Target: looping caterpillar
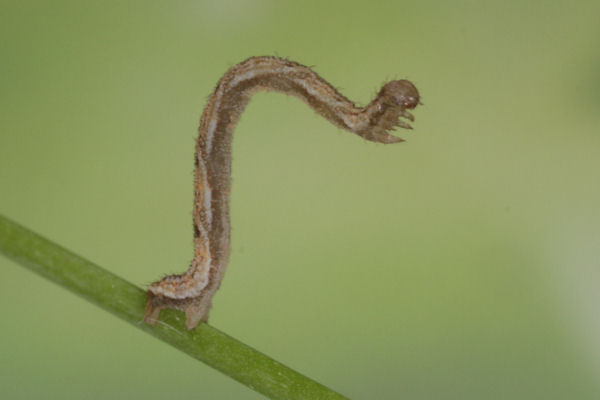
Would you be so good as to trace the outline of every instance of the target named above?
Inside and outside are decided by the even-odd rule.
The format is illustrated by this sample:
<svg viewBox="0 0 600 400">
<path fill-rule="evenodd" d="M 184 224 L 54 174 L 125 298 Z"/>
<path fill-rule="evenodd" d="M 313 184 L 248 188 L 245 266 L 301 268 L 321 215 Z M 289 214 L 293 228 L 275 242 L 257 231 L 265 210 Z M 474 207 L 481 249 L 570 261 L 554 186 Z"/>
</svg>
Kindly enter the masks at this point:
<svg viewBox="0 0 600 400">
<path fill-rule="evenodd" d="M 194 255 L 188 270 L 183 274 L 167 276 L 149 286 L 144 321 L 153 325 L 157 323 L 161 308 L 171 308 L 184 311 L 186 315 L 186 328 L 193 329 L 202 321 L 207 322 L 213 296 L 219 287 L 228 262 L 230 247 L 230 228 L 229 201 L 231 181 L 231 143 L 234 129 L 251 96 L 259 90 L 280 92 L 300 98 L 310 107 L 333 124 L 373 142 L 386 143 L 396 143 L 404 140 L 388 133 L 396 127 L 412 129 L 401 117 L 414 122 L 414 117 L 407 110 L 415 108 L 420 102 L 419 92 L 409 80 L 395 80 L 385 84 L 374 99 L 365 107 L 357 107 L 311 69 L 298 63 L 279 58 L 266 56 L 250 58 L 229 69 L 221 79 L 210 97 L 202 115 L 196 147 L 195 162 L 195 194 L 193 218 L 194 240 Z"/>
</svg>

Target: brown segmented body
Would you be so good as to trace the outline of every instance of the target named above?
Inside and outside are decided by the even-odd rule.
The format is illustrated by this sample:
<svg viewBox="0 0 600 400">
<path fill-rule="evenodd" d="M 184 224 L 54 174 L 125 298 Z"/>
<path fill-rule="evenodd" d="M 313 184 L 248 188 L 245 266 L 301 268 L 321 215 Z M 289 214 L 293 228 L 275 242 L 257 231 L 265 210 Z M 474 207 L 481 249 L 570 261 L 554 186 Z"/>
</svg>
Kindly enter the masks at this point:
<svg viewBox="0 0 600 400">
<path fill-rule="evenodd" d="M 311 69 L 298 63 L 275 57 L 252 57 L 233 67 L 222 77 L 208 102 L 202 115 L 196 147 L 195 163 L 194 240 L 194 256 L 188 269 L 184 274 L 167 276 L 149 286 L 145 317 L 147 323 L 156 324 L 161 308 L 172 308 L 184 311 L 186 315 L 186 328 L 193 329 L 202 321 L 207 321 L 213 296 L 219 287 L 228 262 L 230 247 L 230 228 L 229 203 L 231 180 L 231 145 L 234 129 L 252 94 L 261 90 L 280 92 L 298 97 L 333 124 L 373 142 L 394 143 L 404 141 L 388 132 L 396 127 L 413 129 L 399 117 L 414 121 L 413 116 L 406 110 L 415 108 L 419 103 L 419 94 L 415 86 L 407 80 L 391 81 L 384 85 L 375 98 L 365 107 L 357 107 Z"/>
</svg>

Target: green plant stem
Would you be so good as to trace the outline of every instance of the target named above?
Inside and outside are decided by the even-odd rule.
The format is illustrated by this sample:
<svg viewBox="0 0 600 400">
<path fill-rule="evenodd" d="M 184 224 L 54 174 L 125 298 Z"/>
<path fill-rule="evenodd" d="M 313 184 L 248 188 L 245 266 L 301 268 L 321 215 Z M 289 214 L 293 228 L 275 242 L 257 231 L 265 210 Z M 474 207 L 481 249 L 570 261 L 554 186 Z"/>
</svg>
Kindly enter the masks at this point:
<svg viewBox="0 0 600 400">
<path fill-rule="evenodd" d="M 0 215 L 0 252 L 20 264 L 73 292 L 124 320 L 229 376 L 239 382 L 272 399 L 345 399 L 345 397 L 283 365 L 233 338 L 206 324 L 200 324 L 194 331 L 186 331 L 182 314 L 171 310 L 163 310 L 160 323 L 154 328 L 142 322 L 146 296 L 144 291 L 121 278 Z"/>
</svg>

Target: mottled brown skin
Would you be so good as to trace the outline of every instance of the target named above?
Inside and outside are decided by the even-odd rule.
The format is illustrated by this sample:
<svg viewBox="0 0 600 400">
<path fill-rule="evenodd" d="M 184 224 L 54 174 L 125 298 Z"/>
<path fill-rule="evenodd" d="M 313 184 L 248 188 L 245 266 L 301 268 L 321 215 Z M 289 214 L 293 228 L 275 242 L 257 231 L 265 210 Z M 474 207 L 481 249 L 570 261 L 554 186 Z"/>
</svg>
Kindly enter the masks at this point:
<svg viewBox="0 0 600 400">
<path fill-rule="evenodd" d="M 156 325 L 161 308 L 172 308 L 186 312 L 186 327 L 193 330 L 199 322 L 207 321 L 213 296 L 219 287 L 228 262 L 230 243 L 229 199 L 231 183 L 231 145 L 234 129 L 251 96 L 261 90 L 279 92 L 298 97 L 316 112 L 338 127 L 356 134 L 367 140 L 382 143 L 394 143 L 404 141 L 388 133 L 397 127 L 412 129 L 401 117 L 414 122 L 414 117 L 407 111 L 419 105 L 419 94 L 415 86 L 407 80 L 395 80 L 384 85 L 375 98 L 365 107 L 358 107 L 308 67 L 288 60 L 274 57 L 253 57 L 233 67 L 222 77 L 210 98 L 202 115 L 196 147 L 195 168 L 194 237 L 194 257 L 188 270 L 182 274 L 167 276 L 149 286 L 145 322 Z"/>
</svg>

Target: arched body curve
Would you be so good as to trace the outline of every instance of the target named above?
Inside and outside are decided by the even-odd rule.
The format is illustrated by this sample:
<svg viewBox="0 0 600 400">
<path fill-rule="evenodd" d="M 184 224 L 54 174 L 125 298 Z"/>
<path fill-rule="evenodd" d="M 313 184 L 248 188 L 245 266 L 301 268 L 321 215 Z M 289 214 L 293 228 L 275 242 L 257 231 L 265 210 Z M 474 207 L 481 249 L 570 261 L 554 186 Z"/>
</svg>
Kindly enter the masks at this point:
<svg viewBox="0 0 600 400">
<path fill-rule="evenodd" d="M 401 117 L 414 121 L 413 117 L 407 110 L 415 108 L 419 103 L 419 94 L 415 86 L 408 80 L 395 80 L 384 85 L 374 99 L 365 107 L 358 107 L 308 67 L 285 59 L 265 56 L 250 58 L 229 69 L 221 79 L 210 97 L 202 115 L 196 146 L 195 162 L 194 237 L 194 256 L 188 270 L 182 274 L 167 276 L 149 286 L 145 317 L 146 323 L 155 324 L 162 308 L 180 309 L 186 313 L 186 327 L 193 330 L 200 321 L 207 321 L 213 297 L 220 285 L 228 262 L 230 247 L 230 229 L 229 202 L 231 182 L 231 147 L 234 129 L 252 94 L 262 90 L 279 92 L 298 97 L 319 114 L 338 127 L 356 134 L 367 140 L 386 144 L 404 141 L 388 132 L 397 127 L 412 129 Z"/>
</svg>

